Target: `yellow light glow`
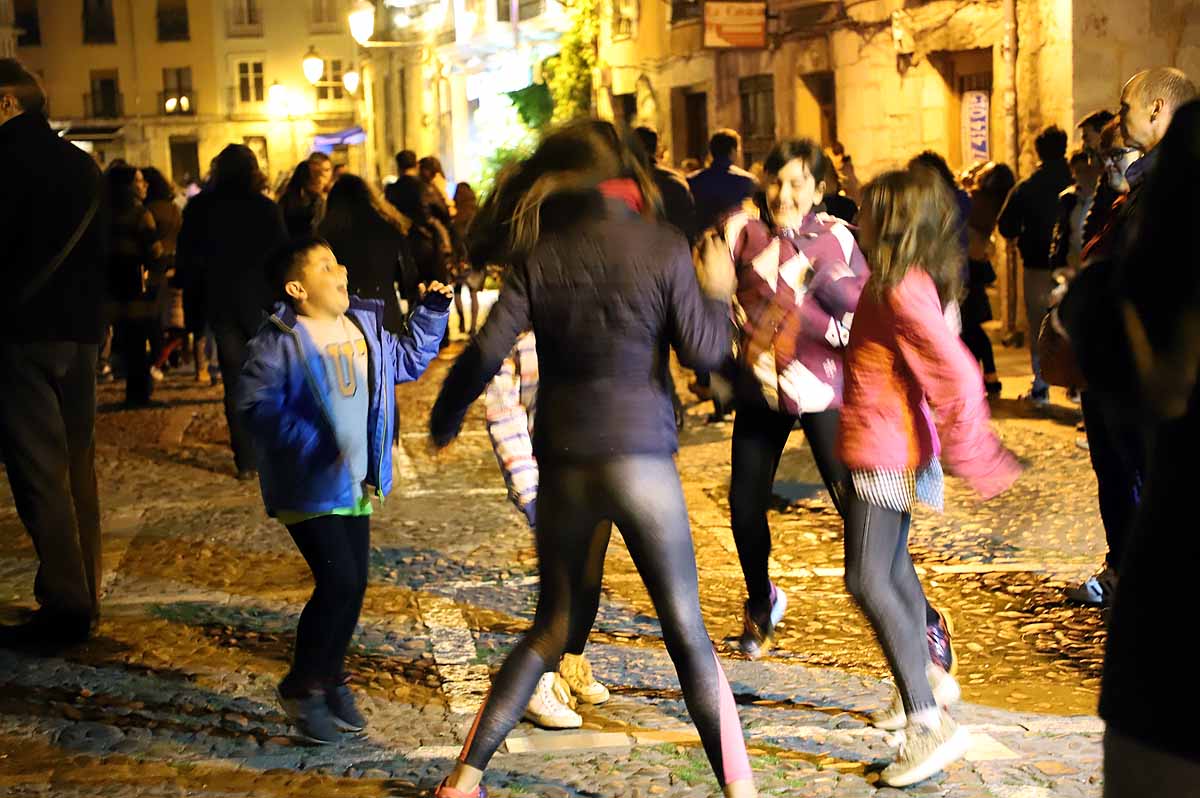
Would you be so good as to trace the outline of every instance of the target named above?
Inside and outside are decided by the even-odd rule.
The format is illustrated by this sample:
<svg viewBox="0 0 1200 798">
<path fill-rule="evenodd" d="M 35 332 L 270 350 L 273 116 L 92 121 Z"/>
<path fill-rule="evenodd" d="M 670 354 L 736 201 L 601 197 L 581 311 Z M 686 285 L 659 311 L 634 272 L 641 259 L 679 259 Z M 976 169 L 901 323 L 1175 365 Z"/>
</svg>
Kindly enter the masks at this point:
<svg viewBox="0 0 1200 798">
<path fill-rule="evenodd" d="M 176 109 L 178 103 L 177 98 L 173 97 L 168 97 L 165 102 L 165 111 L 168 113 L 173 113 Z"/>
<path fill-rule="evenodd" d="M 268 111 L 272 117 L 279 118 L 287 116 L 289 111 L 289 94 L 288 89 L 277 81 L 274 81 L 268 90 Z"/>
<path fill-rule="evenodd" d="M 365 45 L 373 36 L 375 24 L 375 6 L 368 0 L 357 0 L 348 18 L 351 34 L 358 44 Z"/>
<path fill-rule="evenodd" d="M 316 85 L 321 79 L 325 71 L 325 66 L 324 61 L 311 44 L 302 62 L 303 73 L 310 84 Z"/>
<path fill-rule="evenodd" d="M 185 113 L 189 111 L 190 107 L 190 99 L 185 95 L 179 98 L 179 106 L 181 111 Z"/>
<path fill-rule="evenodd" d="M 360 84 L 361 78 L 359 72 L 353 69 L 344 73 L 343 78 L 343 84 L 347 92 L 352 95 L 356 94 Z"/>
</svg>

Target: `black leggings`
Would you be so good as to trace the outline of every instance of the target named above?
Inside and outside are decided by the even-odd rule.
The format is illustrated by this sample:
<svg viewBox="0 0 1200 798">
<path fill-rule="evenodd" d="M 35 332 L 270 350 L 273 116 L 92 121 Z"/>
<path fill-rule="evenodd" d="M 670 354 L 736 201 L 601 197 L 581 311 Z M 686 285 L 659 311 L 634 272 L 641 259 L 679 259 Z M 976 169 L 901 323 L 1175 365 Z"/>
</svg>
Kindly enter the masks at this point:
<svg viewBox="0 0 1200 798">
<path fill-rule="evenodd" d="M 729 497 L 730 501 L 732 530 L 747 587 L 750 606 L 757 616 L 769 613 L 770 589 L 768 565 L 772 542 L 767 517 L 774 479 L 782 453 L 797 419 L 793 416 L 762 407 L 743 403 L 735 418 L 732 436 L 732 471 Z M 837 409 L 803 415 L 799 419 L 824 483 L 839 513 L 844 514 L 845 497 L 849 494 L 849 471 L 837 455 L 836 446 L 840 414 Z"/>
<path fill-rule="evenodd" d="M 589 597 L 597 594 L 603 567 L 595 568 L 599 539 L 609 532 L 602 522 L 611 519 L 619 528 L 660 619 L 665 645 L 676 669 L 690 715 L 696 725 L 708 757 L 720 784 L 752 778 L 734 700 L 702 619 L 698 596 L 698 579 L 686 505 L 673 459 L 664 455 L 622 456 L 587 464 L 541 463 L 536 534 L 540 573 L 540 592 L 533 625 L 506 659 L 464 745 L 460 761 L 482 770 L 522 714 L 542 674 L 555 667 L 570 639 L 584 628 L 581 621 L 593 617 L 596 610 Z"/>
<path fill-rule="evenodd" d="M 926 635 L 927 603 L 907 546 L 911 515 L 883 508 L 857 499 L 848 503 L 845 518 L 845 581 L 848 590 L 870 621 L 894 675 L 906 711 L 910 716 L 915 712 L 936 706 L 926 673 L 926 665 L 930 662 Z"/>
<path fill-rule="evenodd" d="M 310 691 L 340 680 L 344 669 L 345 654 L 358 622 L 367 584 L 370 516 L 323 516 L 288 526 L 288 530 L 313 573 L 315 588 L 301 615 L 297 629 L 292 669 L 280 684 L 280 692 L 286 697 L 302 697 Z"/>
<path fill-rule="evenodd" d="M 996 367 L 992 343 L 987 334 L 979 323 L 968 323 L 964 321 L 960 337 L 976 360 L 980 362 L 984 375 L 992 375 L 996 373 Z"/>
</svg>

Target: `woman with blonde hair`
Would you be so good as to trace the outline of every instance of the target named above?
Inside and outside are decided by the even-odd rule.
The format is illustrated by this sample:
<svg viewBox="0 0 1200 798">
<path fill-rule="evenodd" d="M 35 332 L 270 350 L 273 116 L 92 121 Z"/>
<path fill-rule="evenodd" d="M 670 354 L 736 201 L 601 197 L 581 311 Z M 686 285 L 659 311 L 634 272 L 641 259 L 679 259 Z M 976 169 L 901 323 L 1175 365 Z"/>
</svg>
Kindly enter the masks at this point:
<svg viewBox="0 0 1200 798">
<path fill-rule="evenodd" d="M 872 269 L 857 308 L 844 360 L 845 372 L 839 451 L 849 470 L 857 501 L 848 503 L 845 518 L 845 577 L 847 588 L 870 621 L 895 677 L 897 690 L 890 707 L 872 717 L 878 727 L 907 729 L 898 757 L 881 775 L 882 784 L 899 787 L 925 780 L 965 754 L 969 737 L 935 701 L 931 680 L 939 676 L 931 666 L 925 636 L 926 600 L 907 547 L 912 508 L 918 500 L 940 511 L 943 501 L 941 459 L 985 499 L 1005 491 L 1019 475 L 1019 465 L 990 429 L 988 405 L 974 360 L 958 336 L 957 310 L 963 257 L 954 197 L 937 173 L 917 165 L 879 176 L 865 187 L 859 217 L 860 240 Z"/>
<path fill-rule="evenodd" d="M 714 369 L 729 352 L 729 303 L 736 281 L 730 261 L 705 274 L 702 294 L 686 239 L 656 219 L 653 183 L 616 137 L 595 122 L 578 122 L 548 135 L 530 158 L 508 172 L 480 214 L 490 216 L 505 231 L 501 239 L 489 224 L 487 247 L 509 270 L 501 294 L 478 336 L 461 355 L 443 385 L 430 418 L 434 444 L 446 447 L 459 432 L 466 410 L 500 368 L 521 333 L 534 330 L 540 371 L 539 408 L 532 441 L 539 473 L 536 534 L 541 591 L 533 625 L 506 659 L 468 736 L 456 769 L 434 793 L 441 798 L 483 797 L 482 770 L 523 713 L 542 675 L 557 666 L 573 627 L 595 607 L 587 602 L 602 574 L 587 567 L 611 520 L 620 530 L 652 600 L 691 715 L 718 780 L 728 796 L 754 796 L 754 786 L 734 699 L 704 624 L 698 600 L 698 579 L 688 515 L 673 456 L 678 446 L 669 389 L 669 350 L 673 347 L 686 367 Z"/>
</svg>

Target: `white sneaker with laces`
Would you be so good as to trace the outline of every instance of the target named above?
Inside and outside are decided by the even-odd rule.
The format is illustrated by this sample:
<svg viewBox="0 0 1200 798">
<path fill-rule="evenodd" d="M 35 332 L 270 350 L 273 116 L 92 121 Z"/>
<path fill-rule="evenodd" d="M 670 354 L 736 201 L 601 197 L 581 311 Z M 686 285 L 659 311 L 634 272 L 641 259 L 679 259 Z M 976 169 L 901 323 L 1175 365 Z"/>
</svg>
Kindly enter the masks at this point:
<svg viewBox="0 0 1200 798">
<path fill-rule="evenodd" d="M 1100 606 L 1111 603 L 1117 589 L 1118 579 L 1117 573 L 1106 564 L 1097 573 L 1090 577 L 1078 587 L 1066 590 L 1067 600 L 1090 606 Z"/>
<path fill-rule="evenodd" d="M 584 703 L 595 705 L 601 704 L 609 700 L 610 694 L 606 687 L 595 679 L 589 661 L 582 655 L 564 654 L 560 663 L 558 673 L 567 684 L 576 699 Z"/>
<path fill-rule="evenodd" d="M 940 715 L 940 722 L 935 726 L 911 724 L 907 727 L 904 741 L 901 745 L 896 760 L 880 774 L 880 784 L 893 787 L 905 787 L 928 779 L 965 755 L 970 745 L 970 735 L 966 728 L 958 726 L 944 710 Z"/>
<path fill-rule="evenodd" d="M 946 708 L 961 700 L 961 688 L 954 677 L 938 666 L 929 663 L 926 671 L 935 700 L 939 708 Z M 887 708 L 870 715 L 870 722 L 874 727 L 887 731 L 897 731 L 906 727 L 907 719 L 902 700 L 898 689 L 893 686 L 891 699 Z"/>
<path fill-rule="evenodd" d="M 572 710 L 568 704 L 570 696 L 564 686 L 560 684 L 556 673 L 550 672 L 542 675 L 524 714 L 525 719 L 543 728 L 555 730 L 579 728 L 583 725 L 581 716 Z"/>
</svg>

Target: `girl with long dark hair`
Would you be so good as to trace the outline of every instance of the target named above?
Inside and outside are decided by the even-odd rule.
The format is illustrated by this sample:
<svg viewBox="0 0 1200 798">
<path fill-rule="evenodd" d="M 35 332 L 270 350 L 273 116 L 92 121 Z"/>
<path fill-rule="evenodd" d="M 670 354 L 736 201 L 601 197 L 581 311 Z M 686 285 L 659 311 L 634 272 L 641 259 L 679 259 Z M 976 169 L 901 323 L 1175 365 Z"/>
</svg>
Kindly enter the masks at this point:
<svg viewBox="0 0 1200 798">
<path fill-rule="evenodd" d="M 712 369 L 728 354 L 728 302 L 735 280 L 730 265 L 705 273 L 705 294 L 699 290 L 689 248 L 680 233 L 656 221 L 653 184 L 631 155 L 624 157 L 592 123 L 580 121 L 549 135 L 528 160 L 509 172 L 490 200 L 492 218 L 506 221 L 504 245 L 495 262 L 512 264 L 499 299 L 477 338 L 468 346 L 446 379 L 431 415 L 431 435 L 438 446 L 448 445 L 458 433 L 467 408 L 498 370 L 521 333 L 534 329 L 540 370 L 539 413 L 533 441 L 540 472 L 536 535 L 541 589 L 533 625 L 507 658 L 470 733 L 457 766 L 435 793 L 442 798 L 482 797 L 482 769 L 521 716 L 543 673 L 556 667 L 574 625 L 592 610 L 583 599 L 602 575 L 587 568 L 596 535 L 611 521 L 620 529 L 655 606 L 691 714 L 718 779 L 728 796 L 755 795 L 734 699 L 703 623 L 698 598 L 698 580 L 687 512 L 673 456 L 678 446 L 668 385 L 669 349 L 674 347 L 685 365 Z"/>
<path fill-rule="evenodd" d="M 109 169 L 106 176 L 112 211 L 111 248 L 109 267 L 109 283 L 116 306 L 114 341 L 124 363 L 126 374 L 126 404 L 131 407 L 148 406 L 151 401 L 152 383 L 147 349 L 157 328 L 150 303 L 148 289 L 149 270 L 162 249 L 157 240 L 157 231 L 154 218 L 143 203 L 147 195 L 147 184 L 141 171 L 128 165 L 120 165 Z"/>
<path fill-rule="evenodd" d="M 283 211 L 288 234 L 294 239 L 315 235 L 325 213 L 324 176 L 317 166 L 309 159 L 301 162 L 296 166 L 278 202 Z"/>
<path fill-rule="evenodd" d="M 396 334 L 403 329 L 403 319 L 395 283 L 405 284 L 416 277 L 405 273 L 413 268 L 406 235 L 412 223 L 392 206 L 361 177 L 351 174 L 343 174 L 330 190 L 324 218 L 318 229 L 321 237 L 328 242 L 339 262 L 347 268 L 350 289 L 360 297 L 383 300 L 385 328 Z"/>
</svg>

